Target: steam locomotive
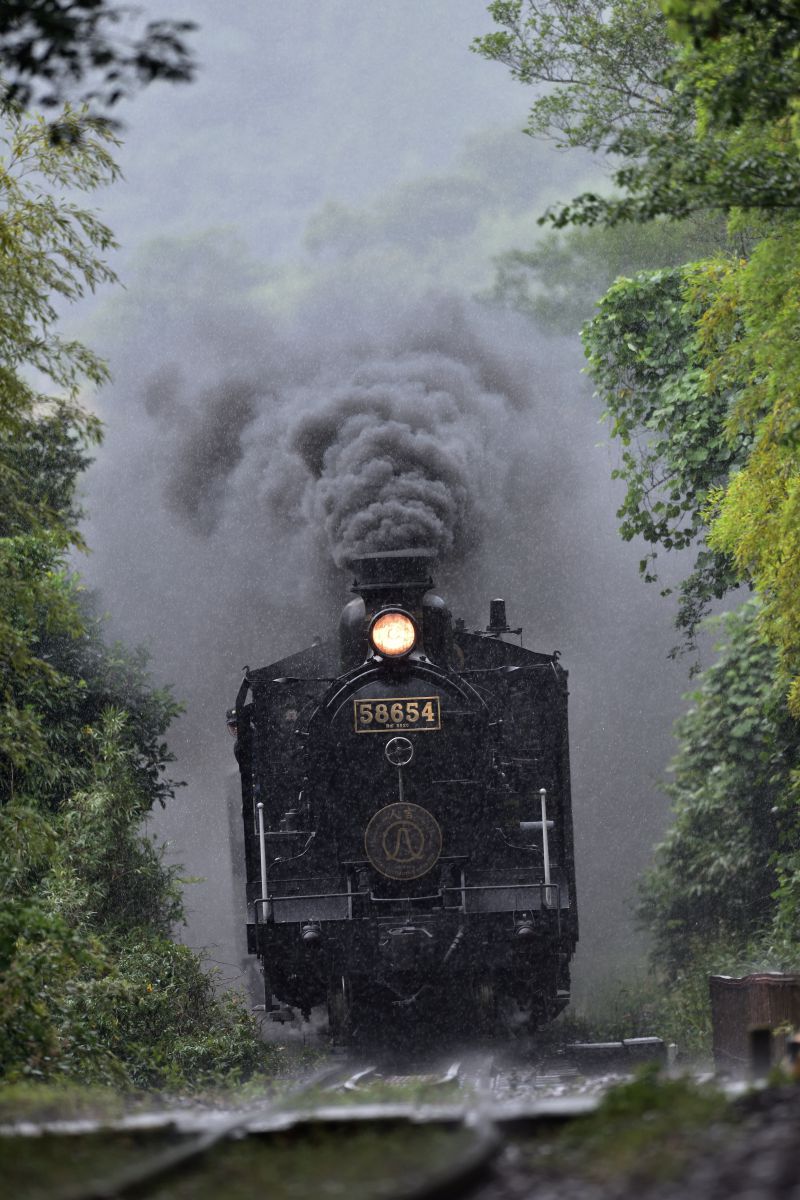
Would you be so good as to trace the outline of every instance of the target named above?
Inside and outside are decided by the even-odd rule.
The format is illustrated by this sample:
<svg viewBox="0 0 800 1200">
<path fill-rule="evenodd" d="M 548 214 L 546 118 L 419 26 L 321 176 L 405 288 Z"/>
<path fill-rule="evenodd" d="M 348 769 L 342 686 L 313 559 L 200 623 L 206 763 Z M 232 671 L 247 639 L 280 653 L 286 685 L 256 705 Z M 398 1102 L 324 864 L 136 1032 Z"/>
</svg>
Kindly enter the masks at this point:
<svg viewBox="0 0 800 1200">
<path fill-rule="evenodd" d="M 264 974 L 266 1009 L 276 1020 L 326 1004 L 332 1038 L 348 1041 L 369 1030 L 394 1028 L 411 1014 L 440 1023 L 445 1013 L 473 1031 L 534 1030 L 551 1020 L 569 1001 L 569 964 L 578 938 L 567 727 L 567 675 L 558 657 L 522 648 L 521 631 L 508 629 L 504 600 L 491 600 L 488 628 L 470 633 L 433 590 L 431 551 L 409 550 L 366 555 L 351 562 L 354 598 L 344 606 L 338 636 L 256 670 L 247 670 L 228 720 L 240 769 L 247 876 L 248 952 L 257 956 Z"/>
</svg>

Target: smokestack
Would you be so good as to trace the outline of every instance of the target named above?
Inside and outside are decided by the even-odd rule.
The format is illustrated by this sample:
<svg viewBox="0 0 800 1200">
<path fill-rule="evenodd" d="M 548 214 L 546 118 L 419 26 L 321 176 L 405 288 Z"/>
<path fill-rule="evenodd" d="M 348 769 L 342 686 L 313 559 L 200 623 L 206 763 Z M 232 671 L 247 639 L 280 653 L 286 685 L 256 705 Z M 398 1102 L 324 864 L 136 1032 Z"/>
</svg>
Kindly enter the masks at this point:
<svg viewBox="0 0 800 1200">
<path fill-rule="evenodd" d="M 506 601 L 502 598 L 495 598 L 490 601 L 490 609 L 489 624 L 487 628 L 487 632 L 494 634 L 509 632 L 509 628 L 507 623 L 506 606 Z"/>
<path fill-rule="evenodd" d="M 432 571 L 436 563 L 436 551 L 429 549 L 407 549 L 371 553 L 351 558 L 347 563 L 354 574 L 352 590 L 366 599 L 382 593 L 391 593 L 395 597 L 399 591 L 413 593 L 418 597 L 433 586 Z"/>
</svg>

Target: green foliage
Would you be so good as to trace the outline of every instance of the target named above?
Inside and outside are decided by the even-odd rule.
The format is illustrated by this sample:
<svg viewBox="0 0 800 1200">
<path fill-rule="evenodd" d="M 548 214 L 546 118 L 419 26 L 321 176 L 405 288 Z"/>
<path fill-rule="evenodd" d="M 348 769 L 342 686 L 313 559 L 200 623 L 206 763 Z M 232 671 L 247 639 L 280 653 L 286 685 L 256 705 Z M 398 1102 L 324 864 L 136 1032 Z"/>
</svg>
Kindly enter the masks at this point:
<svg viewBox="0 0 800 1200">
<path fill-rule="evenodd" d="M 0 619 L 0 660 L 3 670 L 0 698 L 0 1074 L 4 1080 L 61 1076 L 121 1085 L 188 1086 L 228 1073 L 238 1076 L 266 1062 L 264 1047 L 238 997 L 218 996 L 197 955 L 169 940 L 170 929 L 183 915 L 175 868 L 165 868 L 158 847 L 141 832 L 143 818 L 173 795 L 174 784 L 163 773 L 171 758 L 163 736 L 178 707 L 167 692 L 152 688 L 143 655 L 106 646 L 78 585 L 65 569 L 68 551 L 81 547 L 75 486 L 100 426 L 79 404 L 81 389 L 104 381 L 106 368 L 87 348 L 59 336 L 55 300 L 72 300 L 112 277 L 101 255 L 113 244 L 110 233 L 90 212 L 59 196 L 59 190 L 88 190 L 116 177 L 106 137 L 69 110 L 62 119 L 76 135 L 54 146 L 44 122 L 7 113 L 6 157 L 0 164 Z M 54 395 L 34 389 L 33 378 Z"/>
<path fill-rule="evenodd" d="M 51 856 L 49 873 L 42 885 L 43 897 L 57 915 L 105 932 L 106 936 L 121 934 L 130 927 L 141 926 L 165 934 L 182 913 L 172 871 L 165 870 L 152 843 L 138 833 L 141 820 L 148 814 L 155 798 L 149 777 L 141 773 L 142 749 L 130 728 L 127 711 L 106 707 L 95 728 L 85 727 L 83 734 L 91 743 L 92 762 L 84 788 L 68 795 L 61 804 L 54 822 L 58 837 L 58 850 Z"/>
<path fill-rule="evenodd" d="M 648 221 L 659 215 L 680 218 L 703 210 L 739 207 L 779 213 L 797 209 L 800 162 L 794 119 L 800 84 L 800 62 L 791 44 L 797 34 L 797 15 L 788 20 L 794 38 L 781 43 L 781 24 L 770 20 L 743 20 L 735 31 L 680 48 L 669 73 L 678 83 L 669 101 L 673 114 L 673 128 L 655 128 L 633 143 L 622 130 L 608 149 L 623 162 L 611 172 L 619 194 L 611 197 L 588 192 L 548 214 L 557 228 L 567 224 L 616 224 L 622 221 Z M 675 134 L 677 129 L 692 131 L 690 136 Z"/>
<path fill-rule="evenodd" d="M 180 708 L 166 689 L 154 689 L 147 674 L 147 655 L 141 650 L 130 651 L 118 644 L 108 646 L 103 639 L 102 621 L 93 613 L 90 599 L 73 585 L 72 595 L 80 625 L 78 632 L 40 633 L 39 645 L 42 656 L 65 685 L 44 690 L 37 703 L 43 729 L 42 742 L 48 753 L 48 763 L 58 762 L 57 772 L 49 764 L 43 771 L 35 761 L 15 777 L 17 790 L 32 792 L 51 809 L 60 809 L 76 789 L 84 788 L 94 775 L 97 765 L 97 728 L 111 709 L 125 714 L 117 733 L 131 757 L 131 769 L 148 803 L 139 816 L 144 816 L 155 801 L 162 805 L 173 795 L 174 784 L 163 772 L 173 757 L 163 737 Z"/>
<path fill-rule="evenodd" d="M 696 545 L 699 549 L 694 572 L 682 586 L 678 622 L 693 645 L 696 629 L 712 598 L 721 596 L 736 582 L 727 557 L 709 550 L 705 541 L 707 527 L 706 508 L 710 495 L 745 458 L 749 440 L 744 433 L 732 442 L 726 433 L 732 392 L 727 386 L 711 386 L 696 328 L 707 306 L 707 292 L 726 267 L 720 262 L 643 273 L 617 280 L 600 302 L 596 316 L 581 333 L 589 367 L 614 437 L 621 445 L 621 463 L 612 474 L 626 483 L 625 498 L 618 512 L 621 534 L 626 541 L 638 536 L 651 546 L 676 551 Z M 658 551 L 653 549 L 639 563 L 644 578 L 654 580 L 653 563 Z"/>
<path fill-rule="evenodd" d="M 800 910 L 800 770 L 795 769 L 792 774 L 791 785 L 780 798 L 777 807 L 782 828 L 786 831 L 782 839 L 781 849 L 776 866 L 778 885 L 775 895 L 776 911 L 772 934 L 772 939 L 778 952 L 784 957 L 791 958 L 793 969 L 800 970 L 800 938 L 798 934 L 798 914 Z"/>
<path fill-rule="evenodd" d="M 661 214 L 682 217 L 705 206 L 665 207 L 660 191 L 675 189 L 675 183 L 697 155 L 693 134 L 695 108 L 680 61 L 681 52 L 669 36 L 663 11 L 651 0 L 556 0 L 552 4 L 533 0 L 499 0 L 488 7 L 500 30 L 474 41 L 473 48 L 488 59 L 504 62 L 522 83 L 544 85 L 529 114 L 526 132 L 533 137 L 555 137 L 559 145 L 606 152 L 618 165 L 612 172 L 612 180 L 623 195 L 610 197 L 599 191 L 582 193 L 569 204 L 554 206 L 543 218 L 559 229 L 569 225 L 615 225 L 626 219 L 649 220 Z M 654 163 L 659 151 L 671 158 L 671 172 Z"/>
<path fill-rule="evenodd" d="M 652 1027 L 666 1042 L 676 1045 L 681 1063 L 707 1065 L 711 1059 L 713 1046 L 709 982 L 710 974 L 739 974 L 739 962 L 744 966 L 740 948 L 732 945 L 728 940 L 718 943 L 689 939 L 684 946 L 683 960 L 667 978 L 659 969 L 654 955 L 654 986 L 659 989 L 658 999 L 653 1008 L 654 1023 Z"/>
<path fill-rule="evenodd" d="M 712 1028 L 709 983 L 709 975 L 743 976 L 766 971 L 797 972 L 800 967 L 800 953 L 795 930 L 782 932 L 775 926 L 745 942 L 727 935 L 715 941 L 704 937 L 688 938 L 684 945 L 681 961 L 667 974 L 661 970 L 657 957 L 653 957 L 652 989 L 658 993 L 650 1010 L 652 1018 L 651 1028 L 666 1040 L 676 1044 L 682 1062 L 709 1063 L 712 1051 Z"/>
<path fill-rule="evenodd" d="M 800 23 L 795 0 L 662 0 L 662 8 L 668 19 L 669 32 L 676 42 L 690 45 L 700 55 L 717 56 L 724 47 L 731 47 L 735 53 L 728 55 L 728 70 L 714 76 L 704 104 L 714 115 L 715 123 L 737 126 L 751 115 L 770 122 L 792 114 L 797 96 L 797 51 L 800 44 Z"/>
<path fill-rule="evenodd" d="M 66 997 L 59 1038 L 65 1055 L 92 1080 L 122 1083 L 127 1086 L 174 1089 L 208 1087 L 222 1080 L 247 1077 L 270 1061 L 270 1052 L 255 1034 L 252 1019 L 234 993 L 217 995 L 195 952 L 168 939 L 136 931 L 116 944 L 114 964 L 105 973 L 73 982 Z"/>
<path fill-rule="evenodd" d="M 12 380 L 8 373 L 22 365 L 39 373 L 66 397 L 67 404 L 55 408 L 76 421 L 78 430 L 96 432 L 98 424 L 74 404 L 84 380 L 97 384 L 107 376 L 104 364 L 84 345 L 63 339 L 56 330 L 56 301 L 72 301 L 115 277 L 101 256 L 115 244 L 110 230 L 89 210 L 55 192 L 90 192 L 113 181 L 119 174 L 108 146 L 116 144 L 109 132 L 88 122 L 85 113 L 66 108 L 61 119 L 74 132 L 69 145 L 52 146 L 43 118 L 28 118 L 8 106 L 2 112 L 4 127 L 0 143 L 4 148 L 0 169 L 2 216 L 0 223 L 0 262 L 4 281 L 0 330 L 0 361 L 4 369 L 4 386 L 11 385 L 25 413 L 30 393 L 20 379 Z"/>
<path fill-rule="evenodd" d="M 232 1083 L 268 1066 L 272 1055 L 254 1031 L 252 1019 L 234 993 L 216 994 L 213 983 L 194 952 L 163 937 L 136 932 L 111 947 L 81 938 L 69 924 L 48 919 L 45 928 L 37 931 L 26 913 L 25 940 L 19 938 L 13 962 L 4 972 L 0 1000 L 3 1019 L 0 1046 L 4 1080 L 69 1078 L 121 1087 L 182 1089 L 207 1087 L 222 1081 Z"/>
<path fill-rule="evenodd" d="M 789 705 L 800 719 L 800 403 L 800 367 L 797 354 L 797 313 L 800 300 L 800 221 L 781 221 L 721 284 L 701 331 L 708 342 L 710 328 L 715 334 L 710 350 L 709 375 L 737 388 L 737 398 L 727 425 L 728 443 L 746 437 L 753 446 L 740 471 L 712 494 L 710 545 L 733 559 L 739 576 L 754 584 L 762 600 L 762 632 L 779 650 L 782 671 L 789 682 Z"/>
<path fill-rule="evenodd" d="M 795 329 L 800 283 L 796 222 L 774 222 L 748 259 L 725 257 L 616 280 L 582 334 L 589 367 L 621 451 L 621 464 L 613 473 L 627 484 L 620 512 L 622 537 L 640 536 L 651 545 L 671 549 L 700 548 L 694 571 L 682 585 L 678 623 L 691 639 L 710 602 L 743 581 L 753 584 L 762 596 L 761 631 L 780 650 L 782 671 L 790 681 L 790 708 L 800 715 L 800 476 L 797 395 L 800 388 Z M 652 579 L 653 551 L 640 563 L 645 576 Z"/>
<path fill-rule="evenodd" d="M 546 218 L 558 229 L 568 225 L 614 225 L 666 216 L 676 219 L 707 210 L 736 206 L 777 211 L 796 208 L 800 175 L 797 139 L 792 129 L 800 86 L 800 59 L 796 52 L 800 26 L 793 6 L 779 2 L 756 6 L 748 0 L 721 0 L 715 5 L 693 5 L 691 0 L 664 0 L 675 40 L 670 38 L 664 12 L 651 0 L 618 0 L 610 5 L 593 0 L 562 0 L 550 5 L 535 0 L 511 0 L 489 6 L 501 30 L 478 40 L 473 47 L 486 57 L 506 63 L 521 82 L 549 85 L 533 106 L 526 131 L 535 136 L 560 135 L 563 144 L 605 151 L 611 158 L 614 195 L 592 190 L 548 211 Z"/>
<path fill-rule="evenodd" d="M 783 669 L 795 679 L 790 703 L 800 712 L 800 565 L 795 335 L 797 225 L 791 215 L 800 194 L 797 124 L 800 89 L 800 19 L 792 5 L 729 0 L 664 0 L 675 41 L 669 39 L 663 13 L 647 0 L 607 6 L 573 2 L 551 6 L 519 0 L 490 7 L 501 30 L 476 44 L 482 54 L 505 61 L 521 81 L 550 83 L 550 90 L 534 106 L 528 132 L 542 136 L 561 113 L 565 144 L 607 150 L 621 160 L 614 177 L 622 194 L 610 197 L 587 194 L 553 214 L 554 224 L 598 225 L 612 231 L 620 222 L 747 206 L 779 214 L 767 219 L 752 214 L 748 234 L 761 238 L 750 259 L 709 259 L 684 268 L 681 278 L 667 271 L 614 284 L 584 334 L 591 370 L 622 448 L 621 476 L 627 485 L 620 532 L 669 549 L 698 544 L 696 569 L 683 585 L 679 621 L 691 638 L 709 603 L 738 581 L 754 583 L 762 595 L 764 633 L 781 648 Z M 529 279 L 542 271 L 546 250 L 505 258 L 496 291 L 522 310 L 547 312 L 548 301 L 529 291 Z M 623 99 L 638 92 L 642 95 L 633 112 Z M 642 89 L 642 77 L 658 88 L 655 94 Z M 556 254 L 556 271 L 572 265 Z M 643 573 L 649 575 L 652 556 L 643 559 Z"/>
<path fill-rule="evenodd" d="M 140 832 L 141 821 L 161 792 L 143 765 L 148 751 L 136 732 L 137 713 L 148 699 L 140 675 L 141 699 L 132 698 L 131 712 L 106 707 L 93 727 L 75 732 L 76 745 L 61 738 L 65 765 L 63 788 L 75 779 L 74 759 L 86 758 L 79 771 L 84 787 L 66 793 L 56 808 L 10 798 L 0 811 L 3 839 L 0 855 L 0 1021 L 0 1060 L 5 1078 L 66 1076 L 126 1086 L 207 1086 L 212 1079 L 244 1075 L 268 1063 L 268 1055 L 238 997 L 217 994 L 197 955 L 169 940 L 169 927 L 183 916 L 175 869 L 164 867 L 158 847 Z M 99 690 L 92 692 L 84 680 L 81 702 L 98 704 Z M 98 645 L 91 646 L 96 681 L 105 675 L 97 669 Z M 153 706 L 166 721 L 173 707 Z M 120 670 L 118 650 L 107 665 Z"/>
<path fill-rule="evenodd" d="M 0 947 L 0 1061 L 3 1065 L 3 1078 L 12 1080 L 20 1076 L 43 1077 L 57 1069 L 64 1056 L 62 1008 L 73 981 L 102 972 L 105 964 L 99 943 L 52 915 L 37 897 L 30 895 L 15 902 L 4 899 Z M 90 1061 L 72 1061 L 77 1070 L 91 1068 Z M 83 1059 L 83 1040 L 77 1047 L 76 1059 Z"/>
<path fill-rule="evenodd" d="M 674 107 L 668 102 L 676 87 L 664 68 L 676 56 L 659 6 L 644 0 L 549 0 L 495 0 L 487 9 L 500 29 L 474 41 L 472 48 L 486 58 L 507 64 L 513 77 L 525 84 L 547 84 L 529 111 L 526 132 L 532 136 L 554 138 L 560 146 L 586 147 L 593 151 L 616 148 L 621 136 L 631 148 L 647 138 L 652 129 L 665 127 L 674 136 L 687 125 L 684 117 L 674 126 Z"/>
<path fill-rule="evenodd" d="M 602 1187 L 613 1182 L 618 1190 L 621 1181 L 642 1188 L 681 1177 L 690 1161 L 707 1150 L 708 1126 L 733 1119 L 725 1096 L 714 1087 L 686 1078 L 666 1078 L 655 1065 L 644 1067 L 634 1078 L 605 1091 L 597 1110 L 581 1120 L 569 1122 L 551 1141 L 535 1145 L 533 1163 L 539 1172 L 543 1168 L 557 1176 L 578 1174 Z"/>
<path fill-rule="evenodd" d="M 800 160 L 785 131 L 777 131 L 772 139 L 760 137 L 758 132 L 744 128 L 727 137 L 713 132 L 678 147 L 670 137 L 651 136 L 648 144 L 636 148 L 643 160 L 629 163 L 611 173 L 617 194 L 610 197 L 598 192 L 584 192 L 565 205 L 550 208 L 541 220 L 559 229 L 569 226 L 615 226 L 625 222 L 649 222 L 657 218 L 684 219 L 699 213 L 740 204 L 745 208 L 777 212 L 796 210 L 800 182 Z M 624 141 L 612 148 L 614 155 L 624 155 Z M 682 97 L 682 105 L 688 108 L 688 96 Z"/>
<path fill-rule="evenodd" d="M 654 957 L 669 972 L 676 973 L 687 960 L 687 946 L 726 940 L 735 945 L 745 943 L 756 931 L 769 929 L 774 916 L 773 894 L 776 886 L 776 854 L 786 848 L 778 804 L 790 788 L 792 770 L 800 758 L 800 731 L 787 712 L 773 652 L 758 636 L 758 604 L 752 600 L 738 612 L 719 620 L 725 639 L 715 663 L 703 673 L 701 685 L 692 696 L 693 706 L 676 724 L 680 750 L 672 766 L 674 779 L 666 789 L 672 800 L 673 824 L 655 854 L 655 863 L 643 880 L 640 914 L 654 938 Z"/>
<path fill-rule="evenodd" d="M 165 697 L 142 689 L 143 667 L 129 656 L 116 665 L 103 646 L 96 627 L 80 612 L 78 588 L 65 572 L 65 553 L 83 545 L 77 525 L 80 513 L 75 501 L 76 481 L 101 433 L 98 421 L 80 405 L 81 390 L 101 384 L 108 377 L 105 365 L 86 347 L 60 336 L 55 303 L 74 301 L 115 277 L 102 257 L 114 244 L 111 233 L 92 212 L 59 194 L 90 191 L 117 178 L 108 132 L 95 129 L 83 115 L 67 108 L 60 119 L 75 132 L 67 144 L 53 146 L 43 119 L 29 119 L 8 108 L 0 140 L 6 152 L 0 163 L 0 470 L 0 660 L 4 665 L 0 697 L 0 801 L 27 794 L 56 806 L 70 787 L 78 786 L 90 752 L 72 759 L 64 750 L 79 747 L 78 727 L 90 724 L 105 706 L 125 696 L 144 754 L 140 768 L 155 778 L 162 762 L 156 741 L 175 709 Z"/>
<path fill-rule="evenodd" d="M 43 120 L 28 120 L 8 109 L 1 140 L 6 152 L 0 163 L 0 431 L 0 659 L 5 665 L 0 694 L 0 792 L 13 792 L 19 771 L 35 763 L 42 772 L 52 769 L 38 705 L 44 695 L 65 685 L 40 648 L 41 635 L 74 635 L 81 629 L 71 589 L 63 574 L 63 554 L 80 544 L 74 496 L 76 473 L 87 461 L 87 447 L 99 439 L 99 423 L 77 403 L 81 387 L 100 384 L 106 376 L 104 364 L 85 347 L 61 337 L 56 328 L 56 299 L 71 301 L 114 277 L 101 256 L 114 243 L 109 230 L 88 210 L 57 196 L 54 190 L 87 191 L 115 178 L 116 169 L 107 147 L 108 135 L 91 130 L 82 116 L 67 109 L 63 119 L 75 132 L 74 145 L 53 147 Z M 32 376 L 54 391 L 49 396 L 31 386 Z"/>
</svg>

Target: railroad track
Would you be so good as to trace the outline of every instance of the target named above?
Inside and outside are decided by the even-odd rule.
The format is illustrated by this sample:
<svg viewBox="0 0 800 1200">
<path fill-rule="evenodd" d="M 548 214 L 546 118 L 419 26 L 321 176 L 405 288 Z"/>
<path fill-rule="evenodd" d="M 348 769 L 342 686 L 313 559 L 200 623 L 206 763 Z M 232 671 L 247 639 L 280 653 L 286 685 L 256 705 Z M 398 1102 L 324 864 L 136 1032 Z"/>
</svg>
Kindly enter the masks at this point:
<svg viewBox="0 0 800 1200">
<path fill-rule="evenodd" d="M 503 1143 L 494 1125 L 474 1114 L 455 1110 L 433 1113 L 408 1105 L 393 1106 L 385 1101 L 343 1106 L 332 1103 L 337 1094 L 355 1093 L 369 1079 L 373 1085 L 380 1076 L 375 1066 L 368 1066 L 345 1072 L 342 1078 L 330 1079 L 331 1071 L 307 1082 L 292 1095 L 293 1104 L 286 1108 L 287 1096 L 277 1106 L 260 1106 L 217 1122 L 197 1135 L 185 1135 L 184 1143 L 171 1147 L 109 1177 L 62 1192 L 58 1200 L 121 1200 L 125 1197 L 161 1195 L 161 1185 L 185 1170 L 202 1168 L 202 1161 L 225 1143 L 254 1139 L 269 1143 L 278 1137 L 302 1138 L 325 1127 L 336 1130 L 343 1125 L 369 1127 L 382 1132 L 381 1128 L 401 1122 L 421 1128 L 435 1125 L 463 1131 L 464 1136 L 457 1140 L 457 1151 L 419 1177 L 381 1194 L 394 1200 L 425 1200 L 464 1186 L 486 1167 Z M 457 1081 L 457 1063 L 439 1078 L 431 1078 L 431 1087 Z M 331 1103 L 319 1103 L 314 1093 L 331 1092 Z M 312 1095 L 314 1101 L 308 1111 L 296 1106 Z M 259 1195 L 260 1189 L 254 1187 L 253 1196 Z M 392 1078 L 389 1087 L 399 1082 Z"/>
<path fill-rule="evenodd" d="M 571 1120 L 594 1110 L 609 1078 L 578 1091 L 570 1067 L 559 1072 L 504 1067 L 490 1054 L 473 1053 L 439 1063 L 351 1062 L 330 1066 L 305 1079 L 284 1094 L 231 1113 L 170 1111 L 100 1124 L 58 1122 L 4 1131 L 61 1139 L 67 1145 L 94 1138 L 102 1151 L 105 1139 L 126 1145 L 126 1162 L 89 1169 L 80 1180 L 24 1195 L 45 1195 L 51 1200 L 114 1200 L 137 1196 L 147 1200 L 182 1200 L 224 1195 L 232 1198 L 280 1196 L 279 1185 L 299 1164 L 301 1177 L 313 1159 L 320 1159 L 320 1177 L 285 1193 L 294 1197 L 319 1195 L 327 1172 L 343 1173 L 340 1190 L 353 1194 L 347 1171 L 364 1159 L 359 1196 L 379 1195 L 382 1200 L 424 1200 L 467 1192 L 504 1146 L 507 1131 Z M 276 1162 L 277 1180 L 262 1179 L 264 1165 Z"/>
</svg>

